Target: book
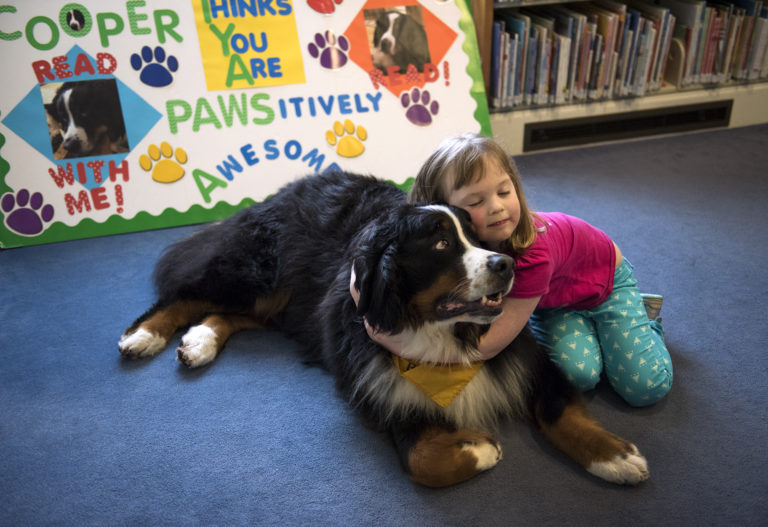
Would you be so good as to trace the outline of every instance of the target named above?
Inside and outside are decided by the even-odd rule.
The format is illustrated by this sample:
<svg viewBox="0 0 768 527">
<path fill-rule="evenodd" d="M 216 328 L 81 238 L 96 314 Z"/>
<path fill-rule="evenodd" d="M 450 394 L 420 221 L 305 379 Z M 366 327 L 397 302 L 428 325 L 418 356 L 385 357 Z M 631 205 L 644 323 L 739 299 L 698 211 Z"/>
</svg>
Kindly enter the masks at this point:
<svg viewBox="0 0 768 527">
<path fill-rule="evenodd" d="M 641 12 L 646 19 L 650 20 L 656 29 L 656 37 L 652 51 L 650 76 L 648 80 L 648 88 L 652 90 L 658 90 L 661 85 L 664 70 L 667 60 L 672 37 L 676 21 L 676 17 L 667 7 L 653 4 L 644 0 L 633 0 L 628 4 Z"/>
<path fill-rule="evenodd" d="M 658 0 L 659 5 L 666 7 L 674 14 L 680 24 L 686 25 L 690 32 L 685 39 L 686 65 L 683 75 L 682 85 L 688 85 L 695 81 L 697 58 L 700 51 L 700 44 L 702 28 L 706 3 L 702 0 Z"/>
<path fill-rule="evenodd" d="M 748 55 L 747 74 L 747 78 L 751 80 L 759 78 L 762 67 L 763 59 L 766 52 L 766 46 L 768 43 L 768 19 L 764 12 L 756 17 L 751 48 Z"/>
<path fill-rule="evenodd" d="M 572 4 L 572 8 L 589 16 L 591 21 L 594 21 L 597 25 L 597 32 L 601 37 L 600 53 L 602 54 L 599 61 L 594 62 L 594 66 L 599 68 L 593 71 L 593 76 L 596 76 L 593 92 L 594 98 L 603 98 L 603 92 L 609 93 L 611 88 L 613 79 L 610 78 L 610 73 L 615 54 L 614 53 L 616 45 L 616 34 L 618 30 L 618 16 L 614 13 L 596 4 L 586 3 Z"/>
<path fill-rule="evenodd" d="M 731 22 L 729 26 L 727 46 L 721 74 L 722 78 L 721 82 L 725 82 L 731 78 L 733 69 L 734 59 L 736 55 L 735 52 L 741 33 L 743 27 L 744 13 L 743 9 L 734 7 L 731 16 Z"/>
<path fill-rule="evenodd" d="M 565 101 L 571 101 L 575 95 L 576 76 L 579 66 L 581 55 L 581 47 L 584 34 L 584 27 L 586 23 L 586 17 L 581 14 L 562 6 L 547 6 L 542 9 L 551 16 L 555 22 L 555 30 L 557 34 L 569 39 L 568 49 L 569 47 L 568 55 L 564 64 L 561 62 L 565 67 L 565 91 L 564 95 Z"/>
<path fill-rule="evenodd" d="M 501 22 L 494 22 L 492 28 L 492 39 L 491 66 L 491 84 L 492 88 L 491 93 L 491 102 L 493 107 L 498 108 L 500 107 L 500 75 L 499 71 L 501 47 Z"/>
<path fill-rule="evenodd" d="M 524 104 L 534 104 L 536 85 L 537 65 L 539 52 L 538 37 L 537 30 L 531 25 L 530 30 L 528 52 L 528 62 L 526 70 L 526 88 L 524 94 Z"/>
<path fill-rule="evenodd" d="M 762 0 L 731 0 L 735 5 L 744 9 L 744 16 L 743 25 L 739 40 L 736 45 L 734 62 L 732 72 L 734 79 L 746 79 L 748 76 L 748 62 L 750 50 L 752 48 L 754 28 L 762 6 Z"/>
<path fill-rule="evenodd" d="M 612 53 L 613 57 L 611 64 L 609 82 L 603 87 L 607 90 L 609 98 L 619 91 L 619 78 L 624 65 L 620 62 L 625 55 L 624 49 L 625 45 L 624 41 L 627 35 L 627 4 L 616 0 L 595 0 L 595 3 L 601 7 L 615 14 L 617 18 L 617 25 L 615 29 L 615 41 Z"/>
<path fill-rule="evenodd" d="M 525 72 L 527 61 L 530 27 L 530 20 L 525 14 L 516 13 L 504 16 L 507 28 L 511 35 L 514 35 L 518 42 L 516 49 L 516 65 L 514 73 L 514 85 L 512 105 L 515 106 L 522 104 L 522 95 L 525 83 Z"/>
<path fill-rule="evenodd" d="M 568 94 L 569 70 L 571 51 L 571 39 L 567 36 L 556 33 L 555 36 L 556 45 L 558 52 L 557 73 L 554 80 L 554 96 L 553 100 L 554 104 L 561 104 L 566 102 Z"/>
</svg>

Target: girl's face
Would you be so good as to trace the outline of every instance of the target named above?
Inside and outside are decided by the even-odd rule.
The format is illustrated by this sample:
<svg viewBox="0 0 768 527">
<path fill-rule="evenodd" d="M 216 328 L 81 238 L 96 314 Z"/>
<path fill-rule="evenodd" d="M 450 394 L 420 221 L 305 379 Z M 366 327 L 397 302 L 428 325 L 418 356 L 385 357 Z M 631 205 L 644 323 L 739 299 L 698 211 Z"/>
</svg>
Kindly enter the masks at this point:
<svg viewBox="0 0 768 527">
<path fill-rule="evenodd" d="M 520 220 L 520 203 L 510 176 L 494 161 L 486 160 L 483 169 L 483 174 L 478 181 L 448 192 L 448 203 L 466 210 L 470 215 L 480 240 L 488 244 L 491 249 L 498 250 L 503 242 L 512 235 Z"/>
</svg>

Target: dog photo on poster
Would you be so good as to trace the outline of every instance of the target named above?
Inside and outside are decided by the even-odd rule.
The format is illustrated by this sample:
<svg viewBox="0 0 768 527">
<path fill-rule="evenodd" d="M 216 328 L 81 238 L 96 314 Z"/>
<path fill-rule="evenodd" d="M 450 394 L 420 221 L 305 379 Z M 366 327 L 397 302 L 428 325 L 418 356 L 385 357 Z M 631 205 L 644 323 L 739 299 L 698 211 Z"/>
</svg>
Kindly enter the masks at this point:
<svg viewBox="0 0 768 527">
<path fill-rule="evenodd" d="M 7 248 L 215 220 L 267 197 L 297 178 L 335 168 L 372 175 L 397 184 L 405 184 L 443 137 L 466 131 L 491 133 L 474 28 L 467 0 L 303 0 L 192 0 L 185 2 L 94 0 L 67 2 L 9 0 L 0 5 L 0 59 L 4 73 L 0 100 L 0 247 Z"/>
</svg>

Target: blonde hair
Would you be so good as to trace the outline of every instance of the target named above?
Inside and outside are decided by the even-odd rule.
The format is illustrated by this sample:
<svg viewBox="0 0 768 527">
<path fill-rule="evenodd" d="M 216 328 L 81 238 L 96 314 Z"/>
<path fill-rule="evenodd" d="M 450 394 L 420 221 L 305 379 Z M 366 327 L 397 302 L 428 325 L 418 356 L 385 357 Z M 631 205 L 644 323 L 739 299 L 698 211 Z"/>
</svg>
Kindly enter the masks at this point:
<svg viewBox="0 0 768 527">
<path fill-rule="evenodd" d="M 421 167 L 408 197 L 410 203 L 419 204 L 439 202 L 448 203 L 448 192 L 479 181 L 483 177 L 485 162 L 495 162 L 510 177 L 520 204 L 520 219 L 517 227 L 506 243 L 506 248 L 516 254 L 522 254 L 535 240 L 537 231 L 535 219 L 546 225 L 543 221 L 528 208 L 523 191 L 518 170 L 514 162 L 496 141 L 476 133 L 469 132 L 443 140 Z"/>
</svg>

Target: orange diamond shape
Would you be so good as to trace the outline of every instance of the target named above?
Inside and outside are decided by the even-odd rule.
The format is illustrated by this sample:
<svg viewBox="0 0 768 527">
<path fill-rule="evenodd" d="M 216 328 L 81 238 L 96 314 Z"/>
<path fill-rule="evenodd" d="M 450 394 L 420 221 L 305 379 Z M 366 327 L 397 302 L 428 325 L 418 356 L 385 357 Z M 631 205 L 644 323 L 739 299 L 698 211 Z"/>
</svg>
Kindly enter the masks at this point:
<svg viewBox="0 0 768 527">
<path fill-rule="evenodd" d="M 375 87 L 382 85 L 395 95 L 414 87 L 422 87 L 429 81 L 434 81 L 439 74 L 438 66 L 458 35 L 421 4 L 404 0 L 369 0 L 363 6 L 344 33 L 350 44 L 349 58 L 370 75 Z M 399 67 L 393 66 L 384 74 L 373 66 L 372 51 L 372 28 L 366 25 L 366 10 L 369 14 L 369 24 L 373 10 L 390 10 L 394 8 L 411 14 L 416 10 L 420 12 L 427 39 L 430 62 L 425 65 L 412 65 L 407 74 L 398 73 Z M 423 74 L 417 71 L 417 66 L 424 69 Z"/>
</svg>

